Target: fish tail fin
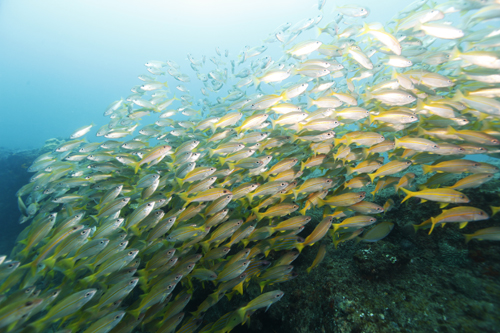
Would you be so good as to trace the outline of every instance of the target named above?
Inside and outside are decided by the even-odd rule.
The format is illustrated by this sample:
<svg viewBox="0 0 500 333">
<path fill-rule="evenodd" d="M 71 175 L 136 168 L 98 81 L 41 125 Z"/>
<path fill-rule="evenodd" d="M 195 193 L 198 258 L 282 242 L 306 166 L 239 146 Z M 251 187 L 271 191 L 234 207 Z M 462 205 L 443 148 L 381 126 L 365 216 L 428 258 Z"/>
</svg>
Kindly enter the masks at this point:
<svg viewBox="0 0 500 333">
<path fill-rule="evenodd" d="M 473 234 L 464 234 L 465 239 L 465 243 L 467 243 L 473 238 Z"/>
<path fill-rule="evenodd" d="M 243 295 L 243 282 L 245 281 L 243 281 L 241 282 L 232 289 L 236 291 L 241 295 Z"/>
<path fill-rule="evenodd" d="M 429 173 L 433 171 L 432 166 L 428 165 L 421 165 L 424 175 L 425 174 Z"/>
<path fill-rule="evenodd" d="M 426 134 L 424 129 L 422 128 L 424 127 L 419 126 L 417 130 L 417 135 L 420 137 L 424 137 Z"/>
<path fill-rule="evenodd" d="M 286 101 L 290 99 L 288 95 L 286 90 L 285 90 L 280 94 L 282 95 L 280 95 L 283 101 Z"/>
<path fill-rule="evenodd" d="M 306 207 L 302 208 L 304 209 L 299 210 L 299 213 L 305 216 L 305 215 L 307 211 Z"/>
<path fill-rule="evenodd" d="M 451 99 L 451 101 L 453 101 L 460 102 L 464 97 L 463 93 L 458 89 L 454 92 L 456 93 L 454 95 Z"/>
<path fill-rule="evenodd" d="M 458 46 L 455 46 L 452 51 L 450 55 L 450 60 L 456 60 L 460 58 L 461 53 L 459 49 L 458 50 Z"/>
<path fill-rule="evenodd" d="M 437 222 L 435 218 L 433 217 L 431 217 L 431 222 L 432 224 L 428 234 L 430 235 L 432 232 Z"/>
<path fill-rule="evenodd" d="M 372 174 L 368 174 L 368 175 L 370 179 L 372 184 L 374 184 L 374 180 L 376 177 L 376 173 L 370 173 Z"/>
<path fill-rule="evenodd" d="M 276 121 L 271 119 L 270 121 L 272 126 L 273 131 L 274 130 L 276 125 Z"/>
<path fill-rule="evenodd" d="M 245 319 L 246 313 L 246 308 L 244 307 L 243 307 L 239 308 L 239 309 L 235 311 L 242 323 Z"/>
<path fill-rule="evenodd" d="M 294 196 L 294 201 L 298 200 L 297 199 L 297 197 L 299 193 L 299 191 L 295 189 L 293 189 L 292 192 Z"/>
<path fill-rule="evenodd" d="M 363 23 L 363 27 L 360 31 L 358 35 L 359 36 L 363 35 L 369 32 L 370 30 L 370 28 L 366 22 Z"/>
<path fill-rule="evenodd" d="M 453 126 L 448 126 L 447 129 L 447 134 L 456 134 L 459 132 L 452 127 Z"/>
<path fill-rule="evenodd" d="M 307 108 L 311 108 L 314 104 L 314 100 L 309 96 L 308 97 L 308 101 Z"/>
<path fill-rule="evenodd" d="M 24 260 L 29 256 L 29 252 L 31 248 L 32 247 L 27 247 L 23 248 L 23 250 L 19 252 L 16 256 L 22 259 L 23 260 Z M 22 244 L 24 243 L 22 242 L 18 242 Z"/>
<path fill-rule="evenodd" d="M 38 263 L 37 261 L 33 261 L 33 262 L 29 264 L 32 276 L 36 276 L 35 275 L 37 271 Z"/>
<path fill-rule="evenodd" d="M 301 161 L 300 164 L 300 171 L 302 172 L 305 168 L 306 165 L 304 161 Z"/>
<path fill-rule="evenodd" d="M 51 257 L 49 258 L 48 258 L 41 262 L 45 265 L 45 266 L 51 269 L 54 268 L 54 267 L 56 263 L 56 259 L 52 257 Z"/>
<path fill-rule="evenodd" d="M 318 37 L 323 33 L 323 29 L 319 27 L 316 27 L 316 36 Z"/>
<path fill-rule="evenodd" d="M 62 271 L 68 270 L 72 270 L 75 264 L 75 262 L 74 258 L 66 258 L 68 259 L 63 259 L 57 262 L 56 268 Z"/>
<path fill-rule="evenodd" d="M 215 151 L 215 149 L 208 148 L 210 149 L 208 149 L 209 151 L 209 156 L 210 158 L 214 155 Z M 238 133 L 239 135 L 239 132 Z"/>
<path fill-rule="evenodd" d="M 305 246 L 303 243 L 298 243 L 297 245 L 296 243 L 296 248 L 299 252 L 300 254 L 301 252 Z"/>
<path fill-rule="evenodd" d="M 182 188 L 183 184 L 183 179 L 179 178 L 175 177 L 177 178 L 175 178 L 179 186 L 179 188 Z"/>
<path fill-rule="evenodd" d="M 339 223 L 334 223 L 333 225 L 332 223 L 333 229 L 334 234 L 338 229 L 339 229 L 340 225 Z"/>
<path fill-rule="evenodd" d="M 179 197 L 186 202 L 184 206 L 184 207 L 188 205 L 191 201 L 188 197 L 188 194 L 186 193 L 180 193 L 182 194 L 178 194 Z"/>
<path fill-rule="evenodd" d="M 367 148 L 362 148 L 362 155 L 363 159 L 367 159 L 370 154 L 370 150 Z"/>
<path fill-rule="evenodd" d="M 217 128 L 216 128 L 215 124 L 211 123 L 209 127 L 212 131 L 212 134 L 215 134 Z"/>
<path fill-rule="evenodd" d="M 318 202 L 317 207 L 320 208 L 325 205 L 325 201 L 323 199 L 319 198 L 318 197 Z"/>
<path fill-rule="evenodd" d="M 369 125 L 373 124 L 375 120 L 376 120 L 375 115 L 374 115 L 370 113 L 368 118 L 369 124 Z"/>
<path fill-rule="evenodd" d="M 150 279 L 146 276 L 141 276 L 140 278 L 139 276 L 139 281 L 140 289 L 144 291 L 145 292 L 147 292 L 149 288 L 148 287 L 148 279 Z"/>
<path fill-rule="evenodd" d="M 349 165 L 347 166 L 346 167 L 346 174 L 349 175 L 350 175 L 354 172 L 352 167 Z"/>
<path fill-rule="evenodd" d="M 141 163 L 140 165 L 140 161 L 136 162 L 131 165 L 134 167 L 134 172 L 136 175 L 138 171 L 139 171 Z"/>
<path fill-rule="evenodd" d="M 233 163 L 227 162 L 229 169 L 231 170 L 235 168 L 236 163 Z"/>
<path fill-rule="evenodd" d="M 141 309 L 140 307 L 138 308 L 127 312 L 135 318 L 137 319 L 140 315 L 141 313 Z"/>
<path fill-rule="evenodd" d="M 414 192 L 412 192 L 402 187 L 401 186 L 401 190 L 403 190 L 405 192 L 406 196 L 402 201 L 401 203 L 403 203 L 409 199 L 410 198 L 414 196 Z"/>
<path fill-rule="evenodd" d="M 241 135 L 239 134 L 243 131 L 243 127 L 241 126 L 239 126 L 233 129 L 236 131 L 237 135 Z"/>
<path fill-rule="evenodd" d="M 259 213 L 258 211 L 254 211 L 255 214 L 257 218 L 257 221 L 261 221 L 265 216 L 263 213 Z"/>
<path fill-rule="evenodd" d="M 492 211 L 492 215 L 489 217 L 492 217 L 500 211 L 500 206 L 498 207 L 490 206 L 490 208 Z"/>
<path fill-rule="evenodd" d="M 89 285 L 93 283 L 94 283 L 97 278 L 96 278 L 95 274 L 91 274 L 93 275 L 90 275 L 79 281 L 81 282 L 81 283 Z"/>
<path fill-rule="evenodd" d="M 258 88 L 260 84 L 260 79 L 254 76 L 252 79 L 253 85 L 254 83 L 255 88 Z"/>
<path fill-rule="evenodd" d="M 253 199 L 253 194 L 249 193 L 247 193 L 246 196 L 247 200 L 248 198 L 249 203 L 250 205 Z"/>
<path fill-rule="evenodd" d="M 221 164 L 222 167 L 226 162 L 226 159 L 222 157 L 217 158 L 219 159 L 219 163 Z"/>
</svg>

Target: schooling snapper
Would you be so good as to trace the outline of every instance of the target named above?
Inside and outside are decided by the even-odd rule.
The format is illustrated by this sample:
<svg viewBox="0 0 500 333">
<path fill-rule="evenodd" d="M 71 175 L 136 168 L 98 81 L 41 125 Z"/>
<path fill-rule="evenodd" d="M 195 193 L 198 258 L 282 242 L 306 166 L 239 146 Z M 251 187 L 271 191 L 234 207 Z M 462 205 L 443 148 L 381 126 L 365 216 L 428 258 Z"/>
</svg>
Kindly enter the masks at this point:
<svg viewBox="0 0 500 333">
<path fill-rule="evenodd" d="M 103 114 L 111 119 L 96 135 L 110 140 L 91 144 L 83 138 L 94 125 L 83 126 L 55 150 L 38 157 L 28 169 L 35 174 L 17 193 L 22 222 L 27 224 L 10 256 L 0 257 L 0 332 L 144 332 L 229 332 L 261 308 L 267 308 L 287 296 L 275 285 L 298 276 L 291 264 L 305 247 L 315 245 L 329 234 L 335 245 L 354 239 L 360 242 L 378 242 L 398 226 L 384 219 L 383 212 L 396 206 L 390 199 L 383 207 L 373 202 L 380 190 L 389 186 L 407 197 L 399 202 L 419 200 L 446 210 L 414 225 L 416 231 L 458 222 L 461 229 L 471 222 L 489 219 L 488 213 L 480 209 L 460 190 L 479 187 L 495 178 L 497 166 L 464 158 L 468 155 L 485 154 L 493 158 L 499 157 L 500 70 L 500 32 L 482 24 L 500 17 L 499 1 L 461 1 L 438 4 L 417 0 L 387 23 L 368 22 L 369 8 L 353 5 L 337 7 L 333 13 L 279 26 L 260 46 L 245 48 L 234 60 L 217 48 L 211 64 L 187 54 L 192 71 L 185 73 L 173 60 L 146 62 L 148 74 L 138 76 L 142 83 L 132 88 L 132 94 L 111 104 Z M 235 298 L 252 284 L 260 286 L 261 295 L 212 321 L 203 318 L 224 297 Z M 166 76 L 186 84 L 199 79 L 205 99 L 197 102 L 184 84 L 177 85 L 177 95 L 169 90 Z M 464 241 L 500 240 L 498 227 L 490 227 L 464 236 Z M 416 175 L 407 168 L 417 166 L 434 175 L 425 183 L 416 183 Z M 326 252 L 323 245 L 308 272 L 322 262 Z M 307 30 L 317 33 L 317 39 L 300 39 Z M 189 302 L 197 302 L 194 313 L 183 312 Z M 442 186 L 459 175 L 460 180 L 451 187 Z M 266 54 L 267 50 L 281 53 L 278 59 Z M 370 184 L 377 186 L 370 194 L 363 189 Z M 324 215 L 319 219 L 311 215 L 321 209 Z M 318 10 L 322 10 L 326 1 L 318 1 Z M 308 234 L 301 233 L 308 223 Z"/>
</svg>

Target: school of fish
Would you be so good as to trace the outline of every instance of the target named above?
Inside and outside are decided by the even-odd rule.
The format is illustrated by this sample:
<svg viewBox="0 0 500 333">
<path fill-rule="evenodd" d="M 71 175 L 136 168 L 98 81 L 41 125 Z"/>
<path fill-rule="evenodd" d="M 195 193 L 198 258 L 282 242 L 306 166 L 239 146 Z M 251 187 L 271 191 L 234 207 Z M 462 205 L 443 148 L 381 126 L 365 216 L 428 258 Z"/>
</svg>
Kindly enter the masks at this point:
<svg viewBox="0 0 500 333">
<path fill-rule="evenodd" d="M 462 190 L 478 187 L 497 178 L 498 167 L 471 159 L 468 155 L 484 154 L 493 159 L 500 157 L 500 27 L 500 2 L 468 0 L 440 3 L 416 0 L 387 23 L 368 22 L 369 8 L 355 5 L 338 6 L 330 13 L 324 12 L 325 0 L 318 1 L 319 16 L 281 25 L 258 46 L 246 48 L 234 58 L 216 48 L 214 56 L 195 58 L 188 54 L 190 70 L 184 71 L 175 61 L 150 61 L 130 95 L 111 104 L 104 113 L 110 122 L 96 131 L 102 142 L 88 142 L 84 137 L 95 125 L 83 126 L 55 150 L 38 157 L 28 169 L 34 176 L 17 193 L 24 228 L 11 255 L 0 257 L 0 333 L 77 332 L 91 333 L 116 332 L 228 332 L 247 321 L 256 310 L 268 308 L 284 296 L 278 285 L 306 272 L 295 272 L 292 264 L 304 248 L 330 237 L 335 245 L 351 240 L 375 242 L 387 236 L 395 226 L 382 215 L 402 202 L 420 199 L 426 205 L 439 205 L 443 213 L 415 223 L 416 232 L 432 233 L 435 227 L 458 223 L 461 229 L 468 223 L 488 219 L 490 214 L 474 206 Z M 204 318 L 223 297 L 236 300 L 234 310 L 211 322 Z M 493 226 L 465 236 L 465 240 L 500 240 L 500 227 Z M 386 187 L 406 197 L 396 204 L 393 199 L 378 203 L 377 194 Z M 261 294 L 243 306 L 237 300 L 251 285 L 256 285 Z M 416 166 L 431 177 L 419 184 L 410 168 Z M 308 272 L 321 262 L 326 252 L 324 240 Z M 202 83 L 201 95 L 188 89 L 189 82 Z M 267 54 L 272 51 L 281 55 L 278 60 Z M 369 184 L 376 185 L 374 192 L 365 191 Z M 172 90 L 166 80 L 179 83 Z"/>
</svg>

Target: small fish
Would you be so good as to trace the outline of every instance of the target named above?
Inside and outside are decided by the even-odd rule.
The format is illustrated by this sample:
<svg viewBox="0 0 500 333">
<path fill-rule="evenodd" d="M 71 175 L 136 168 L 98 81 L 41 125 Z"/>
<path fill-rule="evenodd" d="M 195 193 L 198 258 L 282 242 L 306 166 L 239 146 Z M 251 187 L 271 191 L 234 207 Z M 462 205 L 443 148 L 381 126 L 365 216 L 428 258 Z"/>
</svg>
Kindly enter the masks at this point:
<svg viewBox="0 0 500 333">
<path fill-rule="evenodd" d="M 472 234 L 468 234 L 464 235 L 466 243 L 473 239 L 484 240 L 494 240 L 492 241 L 500 240 L 500 227 L 488 227 L 490 228 L 486 228 L 478 230 L 476 232 Z"/>
<path fill-rule="evenodd" d="M 394 224 L 389 222 L 381 222 L 367 232 L 362 236 L 358 236 L 357 241 L 372 242 L 376 242 L 386 237 L 392 230 L 394 226 Z"/>
<path fill-rule="evenodd" d="M 333 217 L 328 216 L 323 219 L 310 234 L 306 238 L 303 243 L 298 243 L 296 247 L 299 252 L 301 252 L 304 247 L 313 245 L 315 243 L 322 239 L 326 234 L 330 228 L 332 224 L 333 220 Z"/>
<path fill-rule="evenodd" d="M 470 201 L 469 198 L 462 193 L 452 189 L 441 188 L 435 189 L 426 189 L 416 192 L 412 192 L 404 188 L 401 188 L 407 195 L 401 203 L 405 202 L 407 200 L 412 197 L 416 197 L 426 201 L 427 200 L 441 202 L 443 207 L 450 203 L 467 203 Z"/>
<path fill-rule="evenodd" d="M 431 218 L 432 225 L 428 235 L 430 235 L 437 224 L 443 224 L 453 222 L 460 222 L 460 229 L 464 228 L 470 221 L 476 221 L 485 220 L 490 217 L 482 210 L 474 207 L 466 206 L 458 206 L 460 207 L 455 207 L 448 210 L 444 210 L 440 215 Z"/>
<path fill-rule="evenodd" d="M 313 262 L 310 267 L 308 267 L 306 271 L 309 273 L 310 273 L 312 269 L 313 269 L 322 262 L 326 254 L 326 246 L 323 244 L 319 247 L 318 252 Z"/>
</svg>

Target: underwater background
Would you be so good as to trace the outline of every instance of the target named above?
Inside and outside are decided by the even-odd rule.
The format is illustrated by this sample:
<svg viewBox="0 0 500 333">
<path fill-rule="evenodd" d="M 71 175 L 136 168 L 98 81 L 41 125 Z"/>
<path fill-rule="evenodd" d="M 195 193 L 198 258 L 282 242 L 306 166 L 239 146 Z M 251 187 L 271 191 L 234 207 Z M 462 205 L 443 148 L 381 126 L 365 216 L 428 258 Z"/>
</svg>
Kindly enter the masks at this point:
<svg viewBox="0 0 500 333">
<path fill-rule="evenodd" d="M 110 120 L 102 115 L 110 104 L 131 94 L 130 88 L 143 83 L 136 76 L 148 73 L 143 65 L 149 61 L 172 61 L 180 65 L 183 72 L 191 76 L 191 82 L 180 82 L 167 74 L 160 82 L 167 81 L 173 97 L 184 94 L 174 88 L 178 83 L 187 86 L 192 97 L 191 108 L 204 110 L 198 121 L 209 118 L 209 108 L 203 100 L 209 100 L 212 106 L 227 95 L 239 78 L 207 96 L 199 90 L 207 86 L 194 73 L 187 58 L 188 53 L 196 59 L 206 58 L 207 68 L 217 49 L 229 54 L 218 58 L 238 60 L 246 46 L 258 46 L 281 25 L 323 15 L 320 27 L 326 26 L 337 14 L 337 6 L 353 5 L 347 1 L 254 1 L 47 1 L 2 0 L 0 4 L 0 156 L 0 213 L 2 224 L 0 232 L 0 252 L 9 258 L 18 236 L 30 223 L 21 224 L 16 192 L 34 176 L 27 170 L 39 155 L 50 152 L 65 142 L 75 130 L 85 125 L 95 124 L 85 137 L 88 142 L 103 142 L 103 138 L 95 135 Z M 500 247 L 498 241 L 472 240 L 466 244 L 463 234 L 471 234 L 480 229 L 499 226 L 498 214 L 493 216 L 491 207 L 500 206 L 498 173 L 494 179 L 479 187 L 463 190 L 472 204 L 492 216 L 489 220 L 473 222 L 460 230 L 455 222 L 435 228 L 430 236 L 426 230 L 417 231 L 413 226 L 439 215 L 441 210 L 437 204 L 420 204 L 415 198 L 402 205 L 404 193 L 395 193 L 393 187 L 379 190 L 375 202 L 380 205 L 392 200 L 396 205 L 378 220 L 396 224 L 386 238 L 376 242 L 345 242 L 335 247 L 329 234 L 321 241 L 327 252 L 322 262 L 308 273 L 306 269 L 311 266 L 318 252 L 319 244 L 305 248 L 293 263 L 296 276 L 286 282 L 266 287 L 265 291 L 281 289 L 284 297 L 267 309 L 258 309 L 246 325 L 234 327 L 233 332 L 498 332 L 500 328 Z M 381 22 L 384 26 L 412 2 L 393 1 L 357 1 L 356 5 L 370 10 L 365 22 Z M 200 328 L 241 307 L 261 294 L 257 284 L 240 298 L 222 300 L 207 313 Z M 286 47 L 270 42 L 265 54 L 278 61 L 287 49 L 299 41 L 318 38 L 315 29 L 310 29 Z M 499 166 L 497 151 L 487 155 L 468 154 L 467 159 Z M 415 184 L 425 183 L 428 178 L 417 163 L 406 170 L 415 174 Z M 467 10 L 446 16 L 453 25 L 460 25 Z M 38 332 L 20 326 L 0 327 L 0 332 Z M 490 124 L 489 129 L 498 130 L 498 115 L 475 121 Z M 323 208 L 315 208 L 308 212 L 316 222 L 323 219 Z M 492 19 L 484 26 L 492 32 L 500 27 L 499 20 Z M 201 303 L 208 292 L 199 286 L 197 302 Z M 91 325 L 72 326 L 73 332 L 84 332 Z M 133 304 L 140 295 L 132 293 L 124 304 Z M 455 2 L 462 4 L 495 5 L 470 0 Z M 151 327 L 141 326 L 132 332 L 155 332 Z M 51 326 L 47 325 L 40 332 L 56 332 L 58 325 Z M 261 89 L 268 94 L 274 93 L 275 86 L 267 85 Z M 434 1 L 419 1 L 422 6 L 435 7 Z M 277 260 L 281 253 L 270 252 L 269 261 Z M 368 193 L 376 190 L 373 183 L 362 188 Z M 305 237 L 314 230 L 309 224 L 301 235 Z M 180 108 L 181 102 L 176 100 L 169 109 Z M 181 121 L 187 118 L 176 114 L 171 120 Z M 191 305 L 185 313 L 196 311 L 196 306 Z M 375 83 L 359 80 L 361 86 Z M 10 296 L 19 286 L 5 293 Z M 312 172 L 301 180 L 314 177 Z M 78 315 L 70 319 L 79 323 Z M 225 67 L 230 71 L 230 63 L 226 61 Z M 341 22 L 340 30 L 348 25 Z M 457 174 L 455 181 L 465 174 Z"/>
</svg>

